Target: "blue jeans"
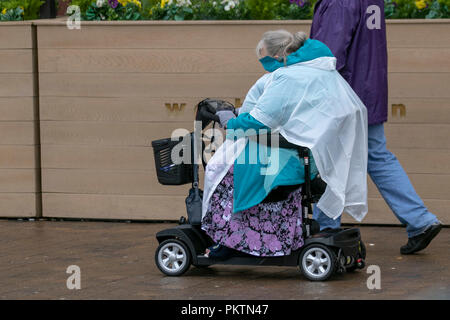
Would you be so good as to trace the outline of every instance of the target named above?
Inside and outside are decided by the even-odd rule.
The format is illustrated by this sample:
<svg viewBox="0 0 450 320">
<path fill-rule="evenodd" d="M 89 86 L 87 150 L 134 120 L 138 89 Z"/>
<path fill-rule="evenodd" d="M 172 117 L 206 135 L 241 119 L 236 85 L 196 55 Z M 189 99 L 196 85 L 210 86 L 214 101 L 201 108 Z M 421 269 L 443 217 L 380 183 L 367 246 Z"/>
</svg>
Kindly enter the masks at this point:
<svg viewBox="0 0 450 320">
<path fill-rule="evenodd" d="M 420 197 L 416 193 L 407 175 L 397 159 L 386 147 L 386 141 L 383 124 L 368 125 L 368 173 L 384 199 L 399 221 L 406 226 L 408 237 L 412 237 L 421 233 L 430 225 L 438 221 L 437 217 L 428 211 Z M 320 224 L 321 230 L 327 228 L 340 228 L 341 218 L 334 220 L 325 215 L 316 205 L 313 211 L 313 218 Z"/>
</svg>

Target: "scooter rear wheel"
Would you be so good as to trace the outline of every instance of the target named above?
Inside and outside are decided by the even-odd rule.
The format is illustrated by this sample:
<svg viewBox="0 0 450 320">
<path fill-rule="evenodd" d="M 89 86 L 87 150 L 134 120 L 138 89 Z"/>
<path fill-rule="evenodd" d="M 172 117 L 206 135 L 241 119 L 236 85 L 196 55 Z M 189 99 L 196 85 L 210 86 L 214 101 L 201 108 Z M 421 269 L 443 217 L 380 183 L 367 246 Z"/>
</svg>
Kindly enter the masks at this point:
<svg viewBox="0 0 450 320">
<path fill-rule="evenodd" d="M 331 249 L 324 245 L 318 244 L 311 244 L 302 251 L 299 261 L 299 266 L 302 272 L 305 277 L 312 281 L 324 281 L 330 278 L 335 271 L 337 264 L 337 260 L 335 252 Z"/>
<path fill-rule="evenodd" d="M 191 262 L 191 257 L 190 252 L 188 248 L 183 242 L 176 239 L 169 239 L 162 242 L 158 247 L 155 253 L 155 261 L 157 266 L 161 272 L 169 276 L 179 276 L 185 273 L 189 269 Z"/>
</svg>

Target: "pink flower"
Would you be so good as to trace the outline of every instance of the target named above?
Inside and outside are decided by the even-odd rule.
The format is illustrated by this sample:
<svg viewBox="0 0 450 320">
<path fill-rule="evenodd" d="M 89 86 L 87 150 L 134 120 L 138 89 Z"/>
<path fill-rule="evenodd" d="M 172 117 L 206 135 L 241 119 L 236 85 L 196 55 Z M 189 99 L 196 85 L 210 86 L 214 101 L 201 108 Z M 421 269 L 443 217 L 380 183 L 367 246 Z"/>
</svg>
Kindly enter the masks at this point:
<svg viewBox="0 0 450 320">
<path fill-rule="evenodd" d="M 280 242 L 275 235 L 270 234 L 266 234 L 264 235 L 263 236 L 263 241 L 265 245 L 271 252 L 275 252 L 281 250 L 282 247 Z"/>
<path fill-rule="evenodd" d="M 242 239 L 242 235 L 238 234 L 239 233 L 234 232 L 226 239 L 225 244 L 227 246 L 231 248 L 237 247 L 236 246 Z"/>
<path fill-rule="evenodd" d="M 259 224 L 259 219 L 255 217 L 250 217 L 250 224 L 251 228 L 256 229 L 254 230 L 258 230 L 260 229 Z"/>
<path fill-rule="evenodd" d="M 263 229 L 266 232 L 270 232 L 270 233 L 274 232 L 274 229 L 272 223 L 268 221 L 267 220 L 264 224 Z"/>
<path fill-rule="evenodd" d="M 240 224 L 234 220 L 231 220 L 230 225 L 230 230 L 234 232 L 239 230 Z"/>
<path fill-rule="evenodd" d="M 247 238 L 247 242 L 250 250 L 255 250 L 257 251 L 261 249 L 262 243 L 260 239 L 260 234 L 254 231 L 250 230 L 249 229 L 246 233 Z"/>
</svg>

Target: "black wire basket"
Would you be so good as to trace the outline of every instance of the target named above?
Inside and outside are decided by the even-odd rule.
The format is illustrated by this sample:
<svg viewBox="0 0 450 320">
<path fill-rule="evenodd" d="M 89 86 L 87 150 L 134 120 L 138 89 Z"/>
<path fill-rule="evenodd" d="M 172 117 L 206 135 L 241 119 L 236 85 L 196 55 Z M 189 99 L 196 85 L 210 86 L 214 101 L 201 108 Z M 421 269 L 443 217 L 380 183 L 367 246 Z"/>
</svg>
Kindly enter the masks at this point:
<svg viewBox="0 0 450 320">
<path fill-rule="evenodd" d="M 152 141 L 152 145 L 154 153 L 155 165 L 159 183 L 166 185 L 181 185 L 191 183 L 193 182 L 193 172 L 192 142 L 191 135 L 188 137 L 181 137 L 177 140 L 173 140 L 169 138 Z M 180 163 L 175 164 L 172 160 L 172 151 L 178 144 L 179 156 L 180 158 L 184 158 L 184 152 L 189 152 L 190 153 L 188 157 L 189 163 Z"/>
</svg>

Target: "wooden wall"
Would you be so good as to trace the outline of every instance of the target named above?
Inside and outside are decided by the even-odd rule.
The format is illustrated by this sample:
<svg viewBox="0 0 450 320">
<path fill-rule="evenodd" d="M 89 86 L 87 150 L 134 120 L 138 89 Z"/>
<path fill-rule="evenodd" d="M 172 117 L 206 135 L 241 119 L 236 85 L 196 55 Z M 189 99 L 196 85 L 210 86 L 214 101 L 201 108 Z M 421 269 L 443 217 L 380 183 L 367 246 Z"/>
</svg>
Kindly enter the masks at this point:
<svg viewBox="0 0 450 320">
<path fill-rule="evenodd" d="M 33 61 L 33 48 L 32 27 L 31 23 L 2 22 L 0 26 L 0 154 L 0 217 L 33 217 L 40 214 L 39 205 L 40 195 L 36 196 L 39 191 L 38 179 L 39 171 L 37 167 L 37 138 L 36 134 L 37 126 L 35 115 L 36 92 L 35 87 L 35 75 Z"/>
<path fill-rule="evenodd" d="M 168 137 L 175 128 L 192 129 L 195 103 L 206 97 L 222 98 L 239 104 L 252 84 L 264 73 L 254 54 L 254 47 L 264 31 L 280 28 L 309 31 L 309 21 L 173 22 L 112 22 L 96 23 L 84 22 L 80 30 L 68 30 L 63 22 L 51 21 L 37 21 L 37 28 L 39 67 L 39 94 L 42 171 L 42 196 L 44 217 L 136 219 L 176 219 L 185 214 L 184 201 L 188 186 L 169 187 L 158 184 L 155 174 L 151 140 Z M 386 126 L 388 145 L 404 166 L 418 192 L 432 211 L 445 223 L 450 223 L 450 139 L 450 22 L 434 21 L 388 21 L 390 113 L 389 122 Z M 370 211 L 365 223 L 398 223 L 370 181 L 369 196 Z M 167 108 L 176 104 L 182 109 Z M 392 104 L 402 105 L 393 110 Z"/>
<path fill-rule="evenodd" d="M 263 30 L 271 28 L 259 25 L 245 27 L 244 39 L 235 35 L 242 32 L 242 26 L 211 24 L 142 23 L 125 25 L 83 25 L 80 31 L 73 32 L 59 26 L 51 25 L 38 26 L 42 154 L 43 209 L 46 216 L 138 219 L 176 219 L 185 214 L 184 200 L 189 186 L 171 187 L 159 185 L 156 178 L 151 140 L 169 137 L 175 128 L 193 129 L 194 106 L 206 96 L 232 100 L 244 97 L 250 85 L 263 74 L 253 53 L 254 43 Z M 182 110 L 171 111 L 165 105 L 185 104 Z"/>
</svg>

